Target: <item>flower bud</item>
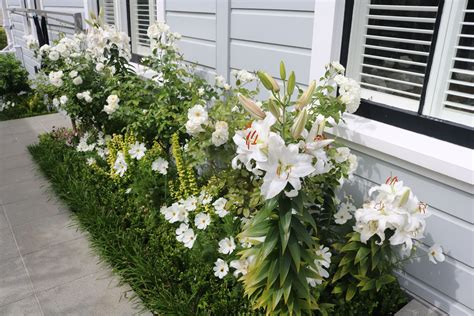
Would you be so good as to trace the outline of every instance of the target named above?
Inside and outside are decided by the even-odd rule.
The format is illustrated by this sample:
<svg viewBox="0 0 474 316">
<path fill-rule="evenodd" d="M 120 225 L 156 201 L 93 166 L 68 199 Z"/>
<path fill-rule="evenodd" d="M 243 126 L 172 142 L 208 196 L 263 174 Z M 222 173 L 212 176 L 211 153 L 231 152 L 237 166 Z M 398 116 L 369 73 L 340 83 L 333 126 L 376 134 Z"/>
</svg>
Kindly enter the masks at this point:
<svg viewBox="0 0 474 316">
<path fill-rule="evenodd" d="M 291 133 L 294 139 L 298 139 L 303 131 L 307 121 L 308 117 L 306 109 L 303 109 L 297 116 L 292 127 L 291 128 Z"/>
<path fill-rule="evenodd" d="M 240 102 L 243 106 L 251 115 L 257 119 L 264 119 L 266 116 L 265 112 L 262 111 L 261 108 L 250 99 L 240 94 L 239 93 L 238 98 Z"/>
<path fill-rule="evenodd" d="M 297 103 L 297 109 L 300 110 L 304 108 L 311 100 L 312 95 L 315 89 L 316 83 L 316 82 L 314 79 L 310 84 L 307 89 L 301 96 L 298 100 Z"/>
<path fill-rule="evenodd" d="M 274 92 L 277 93 L 280 91 L 280 88 L 278 84 L 274 78 L 268 74 L 264 72 L 259 71 L 257 74 L 260 80 L 266 89 Z"/>
<path fill-rule="evenodd" d="M 281 111 L 279 107 L 275 102 L 275 101 L 270 98 L 268 101 L 268 106 L 270 111 L 278 121 L 281 115 Z"/>
</svg>

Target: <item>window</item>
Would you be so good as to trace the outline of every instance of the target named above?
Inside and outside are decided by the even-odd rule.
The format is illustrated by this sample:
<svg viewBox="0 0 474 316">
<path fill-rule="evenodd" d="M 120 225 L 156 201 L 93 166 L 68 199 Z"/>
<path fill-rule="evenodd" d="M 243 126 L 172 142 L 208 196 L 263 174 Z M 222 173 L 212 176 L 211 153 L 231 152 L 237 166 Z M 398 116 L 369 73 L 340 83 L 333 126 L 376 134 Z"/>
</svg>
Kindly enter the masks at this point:
<svg viewBox="0 0 474 316">
<path fill-rule="evenodd" d="M 132 45 L 132 53 L 141 56 L 147 56 L 150 52 L 150 42 L 147 35 L 148 27 L 157 20 L 157 6 L 155 0 L 130 0 L 129 5 L 130 30 L 130 34 Z"/>
<path fill-rule="evenodd" d="M 99 0 L 99 7 L 103 10 L 104 14 L 104 19 L 107 24 L 112 25 L 116 25 L 116 15 L 115 0 Z"/>
<path fill-rule="evenodd" d="M 472 133 L 474 125 L 474 0 L 348 0 L 346 5 L 343 46 L 341 60 L 347 66 L 347 75 L 359 81 L 363 100 L 359 114 L 405 128 L 470 147 L 473 146 Z"/>
</svg>

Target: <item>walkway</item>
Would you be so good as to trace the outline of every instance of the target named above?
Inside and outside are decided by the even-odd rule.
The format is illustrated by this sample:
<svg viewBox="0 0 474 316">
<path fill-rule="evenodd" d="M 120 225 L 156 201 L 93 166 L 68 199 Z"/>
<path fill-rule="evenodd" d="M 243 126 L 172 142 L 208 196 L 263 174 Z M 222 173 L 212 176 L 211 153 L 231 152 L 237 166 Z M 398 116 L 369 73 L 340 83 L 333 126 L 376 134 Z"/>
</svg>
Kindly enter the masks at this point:
<svg viewBox="0 0 474 316">
<path fill-rule="evenodd" d="M 133 315 L 138 312 L 125 296 L 131 296 L 130 289 L 126 287 L 117 287 L 117 279 L 111 275 L 107 268 L 98 264 L 98 258 L 92 254 L 85 236 L 72 225 L 67 208 L 54 198 L 48 189 L 48 183 L 39 173 L 25 146 L 37 141 L 37 135 L 46 131 L 50 131 L 53 126 L 65 126 L 69 124 L 67 120 L 58 114 L 49 115 L 10 121 L 0 122 L 0 315 L 26 315 L 30 316 L 43 315 Z"/>
</svg>

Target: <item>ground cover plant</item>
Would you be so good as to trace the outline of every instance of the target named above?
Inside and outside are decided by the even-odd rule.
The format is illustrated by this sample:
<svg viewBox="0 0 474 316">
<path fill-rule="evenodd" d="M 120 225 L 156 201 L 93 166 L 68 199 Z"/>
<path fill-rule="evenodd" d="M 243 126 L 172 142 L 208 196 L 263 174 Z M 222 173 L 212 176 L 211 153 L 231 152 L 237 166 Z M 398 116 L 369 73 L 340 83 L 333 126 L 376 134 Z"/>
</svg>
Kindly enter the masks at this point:
<svg viewBox="0 0 474 316">
<path fill-rule="evenodd" d="M 265 72 L 233 71 L 234 86 L 218 75 L 213 83 L 208 83 L 195 74 L 193 68 L 185 64 L 176 46 L 179 36 L 162 23 L 152 24 L 148 30 L 152 51 L 146 62 L 150 69 L 152 79 L 144 79 L 131 68 L 127 36 L 104 24 L 100 16 L 91 21 L 87 33 L 59 40 L 55 45 L 39 48 L 37 53 L 46 65 L 38 79 L 37 90 L 47 94 L 59 111 L 65 111 L 74 122 L 72 130 L 61 129 L 42 136 L 39 143 L 29 149 L 60 195 L 70 206 L 81 227 L 90 232 L 92 243 L 125 282 L 129 283 L 148 309 L 157 314 L 255 314 L 392 315 L 407 300 L 392 272 L 414 257 L 426 226 L 427 208 L 398 177 L 389 177 L 386 183 L 372 188 L 364 205 L 354 206 L 351 197 L 340 192 L 343 181 L 349 181 L 357 167 L 357 157 L 325 133 L 325 128 L 344 123 L 345 112 L 355 112 L 360 102 L 358 83 L 344 76 L 344 69 L 339 63 L 330 63 L 320 78 L 304 87 L 297 86 L 296 74 L 280 64 L 280 83 Z M 441 248 L 435 244 L 428 253 L 434 263 L 445 260 Z M 260 89 L 268 91 L 268 99 L 255 101 Z"/>
</svg>

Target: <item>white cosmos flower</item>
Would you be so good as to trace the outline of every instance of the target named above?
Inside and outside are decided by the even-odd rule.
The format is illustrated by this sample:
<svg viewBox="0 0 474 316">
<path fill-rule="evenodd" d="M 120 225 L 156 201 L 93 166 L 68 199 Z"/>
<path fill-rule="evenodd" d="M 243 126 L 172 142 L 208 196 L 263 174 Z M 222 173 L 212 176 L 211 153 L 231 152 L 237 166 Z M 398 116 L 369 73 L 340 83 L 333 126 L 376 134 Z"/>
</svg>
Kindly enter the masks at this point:
<svg viewBox="0 0 474 316">
<path fill-rule="evenodd" d="M 188 228 L 183 234 L 182 242 L 184 243 L 184 246 L 190 249 L 192 248 L 197 236 L 195 234 L 192 228 Z"/>
<path fill-rule="evenodd" d="M 229 134 L 228 129 L 228 124 L 224 121 L 217 121 L 215 125 L 215 130 L 212 134 L 211 136 L 211 140 L 214 146 L 218 147 L 224 144 L 228 141 Z"/>
<path fill-rule="evenodd" d="M 115 169 L 115 174 L 120 176 L 121 178 L 124 175 L 128 167 L 128 164 L 126 163 L 124 154 L 121 152 L 119 152 L 118 151 L 116 160 L 113 167 L 114 171 Z"/>
<path fill-rule="evenodd" d="M 211 221 L 210 215 L 206 213 L 198 213 L 195 217 L 195 224 L 197 228 L 203 230 L 207 228 Z"/>
<path fill-rule="evenodd" d="M 199 195 L 198 199 L 203 205 L 205 205 L 209 204 L 212 200 L 212 196 L 210 194 L 203 190 L 202 192 L 201 190 L 200 197 Z"/>
<path fill-rule="evenodd" d="M 144 143 L 139 143 L 137 140 L 134 145 L 130 148 L 128 152 L 132 158 L 139 160 L 145 156 L 145 153 L 147 150 Z"/>
<path fill-rule="evenodd" d="M 261 192 L 265 199 L 270 199 L 274 197 L 284 190 L 288 183 L 296 190 L 301 190 L 301 179 L 313 173 L 315 169 L 312 164 L 312 156 L 305 154 L 300 154 L 298 144 L 285 145 L 284 140 L 278 135 L 273 135 L 269 137 L 268 146 L 268 160 L 264 162 L 256 162 L 259 169 L 266 171 L 261 188 Z"/>
<path fill-rule="evenodd" d="M 233 237 L 229 237 L 228 239 L 227 237 L 218 242 L 219 247 L 218 252 L 222 254 L 230 254 L 235 250 L 236 246 Z"/>
<path fill-rule="evenodd" d="M 156 160 L 152 162 L 152 166 L 151 167 L 153 171 L 156 171 L 160 173 L 161 174 L 166 175 L 169 163 L 164 159 L 160 157 L 156 159 Z"/>
<path fill-rule="evenodd" d="M 184 208 L 188 211 L 192 211 L 196 210 L 198 202 L 198 199 L 194 196 L 190 196 L 185 200 L 183 200 L 181 201 Z"/>
<path fill-rule="evenodd" d="M 96 160 L 92 157 L 87 158 L 87 162 L 86 160 L 87 165 L 91 166 L 95 164 L 96 162 Z"/>
<path fill-rule="evenodd" d="M 228 212 L 229 211 L 225 210 L 226 202 L 227 204 L 228 200 L 222 197 L 218 199 L 213 203 L 215 210 L 215 211 L 218 216 L 222 218 L 228 214 Z"/>
<path fill-rule="evenodd" d="M 344 224 L 349 220 L 353 217 L 352 216 L 351 213 L 346 210 L 341 208 L 334 214 L 335 222 L 336 223 L 340 225 Z"/>
<path fill-rule="evenodd" d="M 228 273 L 229 271 L 229 267 L 227 263 L 223 260 L 219 258 L 215 263 L 215 265 L 213 269 L 214 271 L 214 275 L 220 279 L 224 278 Z"/>
<path fill-rule="evenodd" d="M 189 228 L 188 224 L 184 223 L 181 223 L 179 227 L 176 230 L 176 238 L 179 242 L 183 242 L 184 233 L 189 229 Z"/>
<path fill-rule="evenodd" d="M 442 247 L 436 244 L 433 245 L 433 246 L 429 248 L 428 253 L 429 259 L 432 263 L 437 264 L 437 262 L 441 262 L 445 261 L 445 254 L 444 256 Z"/>
</svg>

